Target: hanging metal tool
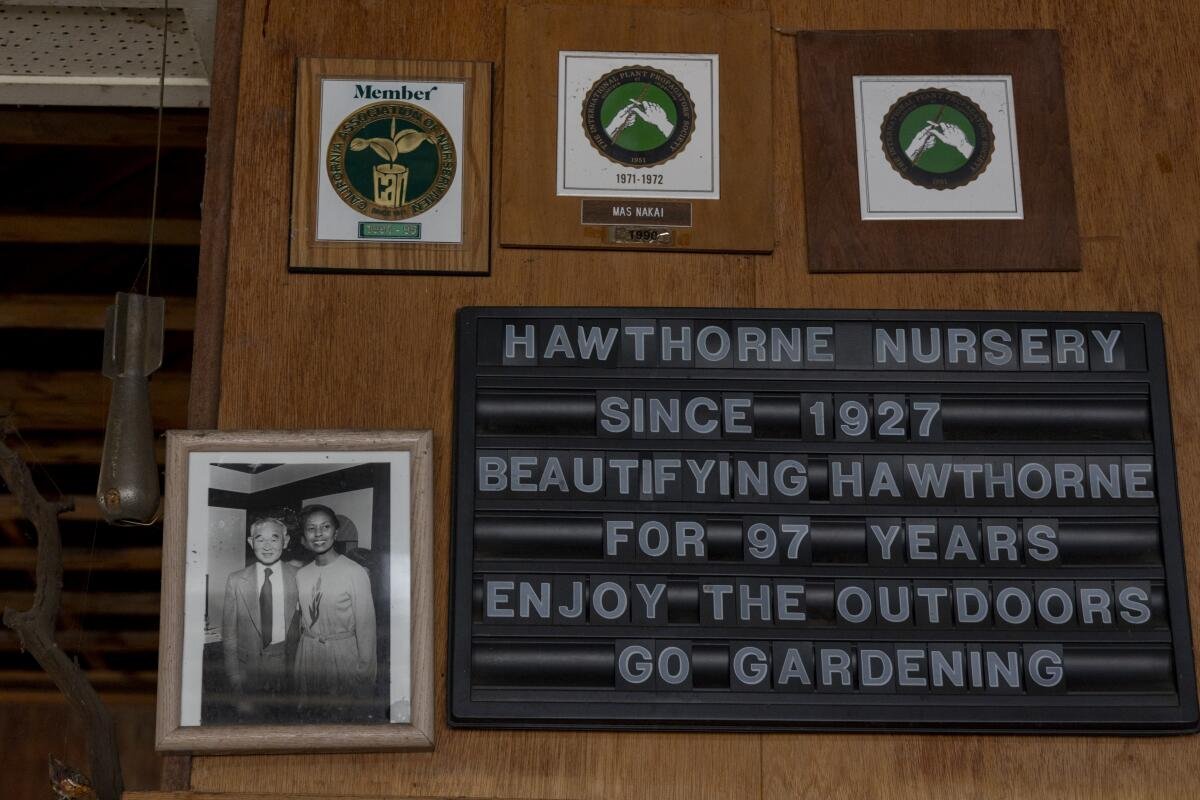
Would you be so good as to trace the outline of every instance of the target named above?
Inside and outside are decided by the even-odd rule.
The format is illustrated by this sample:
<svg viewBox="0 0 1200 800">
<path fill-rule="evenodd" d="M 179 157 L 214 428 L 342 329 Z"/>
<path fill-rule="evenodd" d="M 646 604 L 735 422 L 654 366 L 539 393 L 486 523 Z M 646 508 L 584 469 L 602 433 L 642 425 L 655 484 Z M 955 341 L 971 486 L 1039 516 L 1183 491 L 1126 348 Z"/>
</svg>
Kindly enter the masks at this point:
<svg viewBox="0 0 1200 800">
<path fill-rule="evenodd" d="M 162 364 L 164 321 L 164 298 L 118 292 L 115 304 L 107 309 L 102 371 L 113 383 L 96 498 L 104 518 L 111 523 L 150 523 L 156 518 L 161 494 L 149 400 L 149 377 Z"/>
<path fill-rule="evenodd" d="M 97 500 L 105 520 L 112 524 L 151 524 L 157 521 L 161 493 L 149 399 L 149 377 L 162 363 L 164 326 L 164 298 L 150 296 L 154 261 L 155 230 L 161 161 L 163 112 L 165 104 L 169 0 L 163 0 L 159 81 L 159 94 L 144 294 L 117 292 L 115 303 L 107 311 L 102 372 L 113 384 L 97 489 Z"/>
</svg>

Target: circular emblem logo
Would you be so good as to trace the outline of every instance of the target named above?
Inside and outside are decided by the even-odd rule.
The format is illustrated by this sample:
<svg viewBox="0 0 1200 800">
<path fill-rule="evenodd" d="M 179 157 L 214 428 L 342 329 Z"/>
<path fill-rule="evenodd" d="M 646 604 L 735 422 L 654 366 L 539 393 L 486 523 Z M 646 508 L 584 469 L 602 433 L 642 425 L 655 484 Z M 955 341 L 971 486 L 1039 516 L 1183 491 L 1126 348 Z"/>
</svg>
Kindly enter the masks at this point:
<svg viewBox="0 0 1200 800">
<path fill-rule="evenodd" d="M 583 127 L 592 146 L 608 159 L 619 164 L 636 167 L 648 167 L 664 163 L 677 155 L 687 146 L 695 127 L 695 105 L 683 84 L 663 70 L 646 66 L 627 66 L 609 72 L 595 82 L 584 97 L 582 113 Z"/>
<path fill-rule="evenodd" d="M 381 102 L 359 108 L 336 127 L 326 149 L 325 164 L 329 180 L 340 198 L 359 213 L 381 220 L 402 220 L 429 210 L 444 197 L 453 181 L 457 165 L 456 149 L 453 140 L 440 120 L 423 108 L 403 102 Z"/>
<path fill-rule="evenodd" d="M 881 129 L 881 136 L 884 152 L 892 167 L 912 184 L 937 190 L 957 188 L 973 181 L 987 168 L 994 150 L 995 138 L 991 123 L 978 105 L 964 95 L 945 89 L 927 88 L 910 93 L 898 99 L 885 114 Z"/>
</svg>

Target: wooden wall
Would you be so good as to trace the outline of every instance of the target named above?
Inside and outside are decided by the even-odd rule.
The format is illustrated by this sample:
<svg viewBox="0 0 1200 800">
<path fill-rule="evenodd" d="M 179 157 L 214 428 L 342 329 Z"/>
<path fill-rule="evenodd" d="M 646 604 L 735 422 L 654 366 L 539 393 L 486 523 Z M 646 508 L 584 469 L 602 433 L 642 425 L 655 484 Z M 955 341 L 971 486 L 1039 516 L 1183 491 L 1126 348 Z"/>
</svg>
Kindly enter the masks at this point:
<svg viewBox="0 0 1200 800">
<path fill-rule="evenodd" d="M 0 796 L 22 800 L 38 800 L 51 797 L 48 776 L 48 756 L 53 755 L 76 768 L 86 770 L 88 765 L 84 742 L 84 729 L 76 713 L 67 706 L 66 701 L 50 695 L 40 696 L 35 694 L 24 700 L 6 699 L 0 711 L 0 742 L 4 743 L 4 777 L 0 787 Z M 105 698 L 114 717 L 126 789 L 149 789 L 159 785 L 161 759 L 154 751 L 154 707 L 152 694 L 133 701 L 114 701 L 111 695 Z"/>
<path fill-rule="evenodd" d="M 1200 308 L 1197 213 L 1200 202 L 1200 73 L 1194 53 L 1200 42 L 1200 4 L 1167 2 L 848 0 L 771 4 L 775 111 L 776 249 L 769 257 L 500 249 L 496 221 L 507 199 L 504 185 L 492 184 L 492 274 L 483 278 L 293 275 L 286 272 L 295 60 L 299 55 L 489 60 L 496 64 L 493 119 L 502 119 L 505 6 L 487 2 L 422 3 L 247 0 L 242 35 L 225 304 L 220 375 L 196 373 L 196 382 L 220 382 L 219 424 L 223 428 L 432 428 L 435 433 L 435 529 L 439 729 L 434 753 L 326 756 L 206 757 L 193 760 L 191 788 L 206 791 L 519 798 L 1064 797 L 1196 796 L 1200 780 L 1200 738 L 1080 738 L 493 732 L 445 728 L 445 651 L 451 470 L 453 323 L 456 308 L 474 304 L 647 305 L 1160 310 L 1166 323 L 1186 550 L 1192 563 L 1192 619 L 1200 619 L 1200 421 Z M 1079 274 L 811 275 L 807 270 L 793 29 L 1053 27 L 1061 32 L 1083 260 Z M 499 176 L 506 134 L 493 129 L 493 174 Z M 723 75 L 724 95 L 765 76 Z"/>
</svg>

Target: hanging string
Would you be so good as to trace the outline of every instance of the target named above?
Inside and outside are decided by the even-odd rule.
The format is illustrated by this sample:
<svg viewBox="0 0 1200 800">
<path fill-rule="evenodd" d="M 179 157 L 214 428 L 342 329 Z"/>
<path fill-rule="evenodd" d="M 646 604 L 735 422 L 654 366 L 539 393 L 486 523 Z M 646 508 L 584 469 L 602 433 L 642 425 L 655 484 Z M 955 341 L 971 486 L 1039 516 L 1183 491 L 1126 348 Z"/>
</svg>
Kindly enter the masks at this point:
<svg viewBox="0 0 1200 800">
<path fill-rule="evenodd" d="M 147 274 L 145 290 L 146 296 L 150 294 L 153 266 L 153 261 L 161 156 L 163 118 L 165 102 L 165 80 L 167 61 L 167 48 L 169 17 L 169 0 L 163 0 L 162 41 L 161 49 L 155 151 L 147 258 Z"/>
<path fill-rule="evenodd" d="M 163 0 L 162 11 L 162 41 L 160 55 L 159 84 L 159 94 L 157 108 L 156 135 L 149 232 L 146 258 L 134 279 L 130 292 L 135 291 L 143 269 L 146 273 L 145 296 L 149 297 L 152 283 L 153 261 L 160 175 L 162 144 L 162 134 L 165 100 L 165 86 L 169 24 L 169 0 Z M 109 523 L 114 526 L 131 527 L 151 527 L 157 524 L 161 518 L 162 510 L 161 506 L 149 522 L 139 522 L 132 520 L 126 520 Z"/>
<path fill-rule="evenodd" d="M 65 496 L 61 488 L 54 479 L 53 474 L 47 468 L 43 459 L 39 457 L 38 453 L 32 445 L 24 438 L 19 429 L 13 426 L 11 431 L 20 442 L 21 447 L 29 454 L 29 458 L 26 462 L 31 464 L 33 468 L 41 472 L 46 478 L 60 498 Z"/>
</svg>

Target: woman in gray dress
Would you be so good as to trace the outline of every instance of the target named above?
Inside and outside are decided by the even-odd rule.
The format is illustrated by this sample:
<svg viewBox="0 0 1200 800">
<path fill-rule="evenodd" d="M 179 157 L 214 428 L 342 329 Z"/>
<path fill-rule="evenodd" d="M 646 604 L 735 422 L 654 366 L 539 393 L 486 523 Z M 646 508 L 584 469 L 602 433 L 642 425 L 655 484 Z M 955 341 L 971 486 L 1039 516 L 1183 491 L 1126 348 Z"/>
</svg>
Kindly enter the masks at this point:
<svg viewBox="0 0 1200 800">
<path fill-rule="evenodd" d="M 296 685 L 301 695 L 311 699 L 324 698 L 336 702 L 337 698 L 368 697 L 374 692 L 376 676 L 376 620 L 369 576 L 363 567 L 338 552 L 334 547 L 340 522 L 332 509 L 322 504 L 303 507 L 300 514 L 300 530 L 304 545 L 314 554 L 314 560 L 296 572 L 302 632 L 297 650 L 295 664 Z"/>
</svg>

